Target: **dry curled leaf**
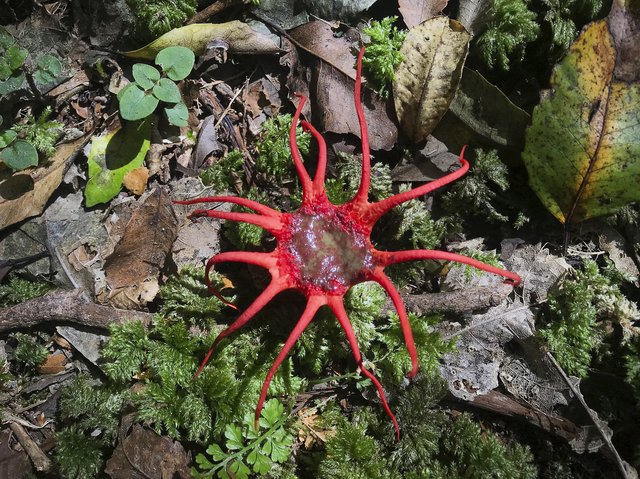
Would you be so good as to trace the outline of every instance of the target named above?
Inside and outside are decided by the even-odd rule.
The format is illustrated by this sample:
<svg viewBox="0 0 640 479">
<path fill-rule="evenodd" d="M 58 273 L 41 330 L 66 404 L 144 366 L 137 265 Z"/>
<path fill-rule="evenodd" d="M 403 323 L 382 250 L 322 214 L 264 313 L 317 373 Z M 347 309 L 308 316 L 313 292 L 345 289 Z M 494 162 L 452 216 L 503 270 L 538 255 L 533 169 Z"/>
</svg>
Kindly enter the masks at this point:
<svg viewBox="0 0 640 479">
<path fill-rule="evenodd" d="M 470 36 L 459 22 L 441 16 L 430 20 L 409 31 L 401 49 L 403 60 L 397 68 L 393 87 L 396 112 L 402 129 L 413 142 L 424 141 L 434 128 L 447 110 L 453 98 L 460 80 L 462 69 L 467 53 Z"/>
<path fill-rule="evenodd" d="M 448 0 L 398 0 L 399 10 L 406 25 L 410 29 L 431 18 L 440 13 L 444 9 L 448 2 Z"/>
</svg>

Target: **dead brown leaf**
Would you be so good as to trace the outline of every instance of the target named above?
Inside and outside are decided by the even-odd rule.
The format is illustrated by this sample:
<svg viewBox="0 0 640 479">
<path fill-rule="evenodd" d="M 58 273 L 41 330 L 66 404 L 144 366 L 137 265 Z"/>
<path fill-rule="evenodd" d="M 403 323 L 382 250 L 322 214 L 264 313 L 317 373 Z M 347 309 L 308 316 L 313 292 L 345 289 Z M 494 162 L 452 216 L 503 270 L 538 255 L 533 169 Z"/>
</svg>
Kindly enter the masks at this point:
<svg viewBox="0 0 640 479">
<path fill-rule="evenodd" d="M 135 195 L 139 196 L 143 194 L 145 190 L 149 176 L 149 170 L 145 167 L 139 167 L 127 173 L 123 178 L 123 186 L 129 191 Z"/>
<path fill-rule="evenodd" d="M 135 424 L 131 432 L 117 447 L 112 456 L 107 462 L 105 472 L 113 479 L 157 479 L 174 478 L 185 479 L 191 477 L 189 473 L 189 457 L 181 444 L 167 437 L 161 436 L 154 432 L 144 428 L 140 424 Z"/>
<path fill-rule="evenodd" d="M 398 0 L 399 10 L 406 25 L 410 29 L 435 16 L 441 12 L 446 6 L 449 0 Z"/>
<path fill-rule="evenodd" d="M 38 372 L 41 374 L 56 374 L 65 370 L 65 364 L 68 362 L 66 356 L 63 354 L 50 354 L 43 363 L 38 366 Z"/>
<path fill-rule="evenodd" d="M 0 230 L 29 217 L 39 215 L 52 194 L 57 189 L 61 182 L 67 165 L 91 136 L 85 135 L 71 142 L 60 145 L 53 156 L 44 166 L 5 176 L 0 171 Z"/>
<path fill-rule="evenodd" d="M 105 263 L 105 273 L 109 291 L 100 295 L 99 300 L 109 302 L 114 306 L 129 309 L 139 308 L 154 298 L 158 290 L 158 276 L 177 236 L 177 219 L 173 210 L 170 197 L 164 190 L 158 188 L 148 195 L 138 209 L 134 211 L 122 237 Z"/>
</svg>

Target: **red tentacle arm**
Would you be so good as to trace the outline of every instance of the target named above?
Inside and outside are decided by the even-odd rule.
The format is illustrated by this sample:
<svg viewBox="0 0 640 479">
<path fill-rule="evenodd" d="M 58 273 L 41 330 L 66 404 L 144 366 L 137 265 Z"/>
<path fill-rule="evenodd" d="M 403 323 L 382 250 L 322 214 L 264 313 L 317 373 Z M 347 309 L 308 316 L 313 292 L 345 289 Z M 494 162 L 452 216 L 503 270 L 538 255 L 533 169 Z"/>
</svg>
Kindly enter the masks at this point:
<svg viewBox="0 0 640 479">
<path fill-rule="evenodd" d="M 215 196 L 211 197 L 206 197 L 187 200 L 174 200 L 172 203 L 184 205 L 188 205 L 202 203 L 222 203 L 227 202 L 237 204 L 251 209 L 265 216 L 281 219 L 282 213 L 267 206 L 252 200 L 246 198 L 231 196 Z"/>
<path fill-rule="evenodd" d="M 216 338 L 212 346 L 206 355 L 194 377 L 194 379 L 198 377 L 210 359 L 220 342 L 222 340 L 244 326 L 274 297 L 281 292 L 290 288 L 286 280 L 276 277 L 270 283 L 267 287 L 253 302 L 235 321 L 221 332 Z"/>
<path fill-rule="evenodd" d="M 277 233 L 281 229 L 283 225 L 280 218 L 269 217 L 252 213 L 230 212 L 212 209 L 208 210 L 199 209 L 192 212 L 188 218 L 207 217 L 244 222 L 253 224 L 261 227 L 273 234 Z"/>
<path fill-rule="evenodd" d="M 461 165 L 459 169 L 440 178 L 414 189 L 403 192 L 369 205 L 363 214 L 363 218 L 371 227 L 384 214 L 393 208 L 405 202 L 427 194 L 462 177 L 469 170 L 469 163 L 464 157 L 466 145 L 462 149 L 459 158 Z"/>
<path fill-rule="evenodd" d="M 300 180 L 303 192 L 303 204 L 308 204 L 311 199 L 312 191 L 312 183 L 309 175 L 303 163 L 297 144 L 296 132 L 302 109 L 306 101 L 306 97 L 297 93 L 295 94 L 300 100 L 298 106 L 292 120 L 292 123 L 289 134 L 289 140 L 291 152 L 296 170 Z"/>
<path fill-rule="evenodd" d="M 318 309 L 326 303 L 326 297 L 322 296 L 310 296 L 304 311 L 298 321 L 296 325 L 288 337 L 282 349 L 268 372 L 262 387 L 259 399 L 255 413 L 255 427 L 257 428 L 259 419 L 263 404 L 266 398 L 270 384 L 277 370 L 289 353 L 295 343 L 310 323 Z"/>
<path fill-rule="evenodd" d="M 368 196 L 370 185 L 370 150 L 368 136 L 368 129 L 361 102 L 362 70 L 362 61 L 366 47 L 362 46 L 359 52 L 357 60 L 356 78 L 354 92 L 354 99 L 356 112 L 360 128 L 362 155 L 362 169 L 360 186 L 356 195 L 352 201 L 357 204 L 366 204 L 368 201 Z"/>
<path fill-rule="evenodd" d="M 205 270 L 205 278 L 208 290 L 228 306 L 237 309 L 236 305 L 230 302 L 219 293 L 211 284 L 210 272 L 214 265 L 224 262 L 238 262 L 257 265 L 269 269 L 273 276 L 276 272 L 277 264 L 277 260 L 271 253 L 249 252 L 224 252 L 216 255 L 208 260 Z"/>
<path fill-rule="evenodd" d="M 362 362 L 362 357 L 356 337 L 352 326 L 349 320 L 341 297 L 337 296 L 330 296 L 327 303 L 334 313 L 348 340 L 354 358 L 363 375 L 370 379 L 376 388 L 382 404 L 383 408 L 393 423 L 396 433 L 396 439 L 399 440 L 400 436 L 400 430 L 396 419 L 387 402 L 385 393 L 378 379 L 369 371 L 365 368 Z"/>
<path fill-rule="evenodd" d="M 478 260 L 462 255 L 448 252 L 433 250 L 406 250 L 408 251 L 386 252 L 378 252 L 378 256 L 382 261 L 385 266 L 402 262 L 421 260 L 441 260 L 461 263 L 469 265 L 481 270 L 501 276 L 507 279 L 505 282 L 514 286 L 518 286 L 522 280 L 518 274 L 496 267 L 486 264 Z"/>
<path fill-rule="evenodd" d="M 418 372 L 418 363 L 417 352 L 413 336 L 406 309 L 399 293 L 389 278 L 384 273 L 382 269 L 374 271 L 372 279 L 379 283 L 385 290 L 390 297 L 398 315 L 405 342 L 412 364 L 412 368 L 408 375 L 409 378 L 413 378 Z"/>
<path fill-rule="evenodd" d="M 313 181 L 314 193 L 315 197 L 321 195 L 325 189 L 324 184 L 326 172 L 327 154 L 327 148 L 325 140 L 319 132 L 310 123 L 304 120 L 301 123 L 303 130 L 310 132 L 316 140 L 318 145 L 318 158 L 316 172 Z"/>
</svg>

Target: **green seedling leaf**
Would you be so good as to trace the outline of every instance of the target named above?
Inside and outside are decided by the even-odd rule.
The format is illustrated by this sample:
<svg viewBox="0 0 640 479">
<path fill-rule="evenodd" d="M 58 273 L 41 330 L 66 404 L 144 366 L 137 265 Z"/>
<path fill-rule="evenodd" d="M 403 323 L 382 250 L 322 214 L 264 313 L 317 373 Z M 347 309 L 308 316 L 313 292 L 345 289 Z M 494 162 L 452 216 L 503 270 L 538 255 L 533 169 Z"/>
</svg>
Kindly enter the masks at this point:
<svg viewBox="0 0 640 479">
<path fill-rule="evenodd" d="M 240 450 L 243 446 L 243 441 L 242 432 L 241 428 L 234 424 L 228 424 L 225 429 L 225 437 L 227 438 L 226 445 L 229 450 Z"/>
<path fill-rule="evenodd" d="M 164 102 L 169 103 L 178 103 L 181 99 L 181 95 L 179 90 L 175 82 L 167 78 L 161 78 L 158 82 L 153 88 L 153 93 L 155 97 Z"/>
<path fill-rule="evenodd" d="M 17 135 L 16 131 L 11 130 L 7 130 L 1 133 L 0 134 L 0 148 L 5 148 L 11 144 L 16 139 Z"/>
<path fill-rule="evenodd" d="M 3 81 L 0 81 L 0 95 L 6 95 L 12 92 L 19 90 L 25 82 L 26 78 L 24 73 L 20 72 L 11 76 Z"/>
<path fill-rule="evenodd" d="M 7 49 L 12 46 L 15 42 L 15 38 L 10 34 L 2 27 L 0 27 L 0 49 L 6 50 Z"/>
<path fill-rule="evenodd" d="M 145 118 L 152 114 L 159 102 L 157 98 L 150 92 L 146 92 L 135 83 L 130 83 L 118 93 L 119 106 L 121 115 L 125 120 L 134 121 Z"/>
<path fill-rule="evenodd" d="M 165 111 L 170 124 L 181 127 L 184 127 L 188 125 L 187 118 L 188 120 L 188 109 L 184 103 L 181 102 L 169 108 L 165 108 Z"/>
<path fill-rule="evenodd" d="M 13 72 L 6 59 L 4 58 L 0 58 L 0 80 L 5 80 L 11 76 Z"/>
<path fill-rule="evenodd" d="M 157 55 L 155 61 L 163 70 L 168 77 L 174 81 L 178 81 L 187 77 L 191 71 L 195 63 L 195 55 L 190 49 L 182 46 L 171 46 L 160 51 Z"/>
<path fill-rule="evenodd" d="M 43 85 L 47 85 L 55 81 L 61 73 L 63 67 L 61 62 L 56 56 L 49 54 L 44 54 L 37 59 L 37 69 L 34 74 L 34 77 L 37 83 Z"/>
<path fill-rule="evenodd" d="M 230 471 L 234 473 L 236 479 L 248 479 L 249 475 L 251 472 L 249 468 L 240 460 L 235 460 L 229 467 Z"/>
<path fill-rule="evenodd" d="M 160 80 L 160 72 L 155 68 L 149 65 L 145 64 L 138 63 L 133 65 L 132 71 L 134 80 L 141 88 L 145 90 L 149 90 L 153 88 L 156 83 Z"/>
<path fill-rule="evenodd" d="M 32 144 L 25 140 L 18 140 L 0 152 L 0 158 L 7 166 L 16 171 L 21 170 L 38 165 L 38 155 L 36 149 Z"/>
<path fill-rule="evenodd" d="M 284 405 L 278 400 L 273 399 L 266 402 L 261 412 L 261 419 L 265 419 L 264 423 L 259 423 L 265 427 L 269 428 L 273 426 L 281 419 L 284 414 Z"/>
<path fill-rule="evenodd" d="M 145 157 L 150 145 L 151 129 L 151 119 L 146 119 L 142 121 L 126 123 L 121 127 L 102 136 L 93 138 L 88 158 L 88 168 L 89 178 L 85 191 L 86 206 L 90 207 L 100 203 L 107 203 L 121 191 L 123 178 L 128 172 L 142 166 Z"/>
<path fill-rule="evenodd" d="M 639 19 L 629 12 L 623 12 L 589 25 L 570 48 L 566 57 L 554 70 L 551 79 L 553 94 L 539 104 L 533 112 L 532 124 L 527 131 L 523 158 L 529 174 L 529 183 L 547 209 L 562 223 L 580 222 L 593 217 L 610 214 L 628 203 L 640 200 L 640 128 L 638 113 L 640 109 L 640 81 L 637 76 L 637 67 L 629 68 L 638 57 L 637 42 L 626 42 L 632 51 L 624 51 L 625 44 L 617 45 L 615 35 L 638 37 Z"/>
<path fill-rule="evenodd" d="M 28 55 L 28 50 L 17 45 L 14 45 L 6 50 L 5 57 L 9 67 L 13 70 L 16 70 L 21 67 L 24 63 Z"/>
</svg>

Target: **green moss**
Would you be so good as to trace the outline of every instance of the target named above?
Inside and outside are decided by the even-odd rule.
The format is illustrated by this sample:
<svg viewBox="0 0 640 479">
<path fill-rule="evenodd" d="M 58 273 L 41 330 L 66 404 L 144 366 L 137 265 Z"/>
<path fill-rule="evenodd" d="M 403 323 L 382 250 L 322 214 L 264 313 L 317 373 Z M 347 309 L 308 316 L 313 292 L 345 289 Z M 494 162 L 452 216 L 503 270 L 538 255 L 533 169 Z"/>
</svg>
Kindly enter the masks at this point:
<svg viewBox="0 0 640 479">
<path fill-rule="evenodd" d="M 51 107 L 47 106 L 37 118 L 32 115 L 27 116 L 26 122 L 12 125 L 12 129 L 17 133 L 19 137 L 24 139 L 30 143 L 41 153 L 48 157 L 53 155 L 56 150 L 54 146 L 58 139 L 61 137 L 63 124 L 59 122 L 48 120 L 52 113 Z"/>
<path fill-rule="evenodd" d="M 37 367 L 45 361 L 49 353 L 48 347 L 38 338 L 24 333 L 11 333 L 10 338 L 17 342 L 11 359 L 17 364 L 19 369 L 34 372 Z"/>
<path fill-rule="evenodd" d="M 229 152 L 222 158 L 211 166 L 201 172 L 199 176 L 205 186 L 212 186 L 215 191 L 229 191 L 233 186 L 236 178 L 240 177 L 243 168 L 244 160 L 242 152 L 238 150 L 234 150 Z"/>
<path fill-rule="evenodd" d="M 578 34 L 577 30 L 576 21 L 582 24 L 594 19 L 603 11 L 604 4 L 603 0 L 543 0 L 543 3 L 547 9 L 545 13 L 544 19 L 550 25 L 552 36 L 552 43 L 557 47 L 563 50 L 567 49 L 574 40 Z"/>
<path fill-rule="evenodd" d="M 632 317 L 638 310 L 623 296 L 618 287 L 610 278 L 600 272 L 597 262 L 586 260 L 581 271 L 575 271 L 570 278 L 563 281 L 559 289 L 550 293 L 548 299 L 550 318 L 549 324 L 539 330 L 539 334 L 546 339 L 550 348 L 559 362 L 570 374 L 585 378 L 593 355 L 603 342 L 603 331 L 598 321 L 605 318 L 616 320 L 624 319 L 629 313 Z"/>
<path fill-rule="evenodd" d="M 481 58 L 490 69 L 497 65 L 508 71 L 511 59 L 515 55 L 522 59 L 526 45 L 537 38 L 539 31 L 539 27 L 536 21 L 536 15 L 528 9 L 529 0 L 492 0 L 488 11 L 489 19 L 485 29 L 477 38 L 476 45 Z"/>
<path fill-rule="evenodd" d="M 136 32 L 141 39 L 147 39 L 155 38 L 175 28 L 181 27 L 185 22 L 196 13 L 197 0 L 126 0 L 136 20 Z"/>
<path fill-rule="evenodd" d="M 228 240 L 237 248 L 241 250 L 256 248 L 262 245 L 262 240 L 266 233 L 264 229 L 259 226 L 249 223 L 234 221 L 230 221 L 225 224 L 224 233 Z M 253 187 L 246 193 L 246 198 L 271 206 L 271 199 L 266 191 Z M 254 211 L 241 206 L 235 205 L 231 211 L 244 212 L 252 212 Z"/>
<path fill-rule="evenodd" d="M 88 438 L 87 435 L 73 428 L 64 428 L 56 433 L 56 449 L 54 454 L 60 475 L 66 479 L 93 479 L 98 477 L 103 465 L 104 459 L 102 447 L 98 441 Z"/>
<path fill-rule="evenodd" d="M 255 161 L 255 166 L 258 171 L 279 179 L 286 177 L 293 171 L 293 159 L 291 155 L 289 144 L 289 132 L 292 121 L 292 116 L 288 114 L 280 114 L 268 120 L 263 123 L 261 132 L 256 144 L 258 155 Z M 297 144 L 301 155 L 306 155 L 309 150 L 311 135 L 303 131 L 299 125 L 297 128 Z"/>
<path fill-rule="evenodd" d="M 407 32 L 402 30 L 398 30 L 393 24 L 397 21 L 397 17 L 385 17 L 381 21 L 373 20 L 363 29 L 363 33 L 369 36 L 371 40 L 367 43 L 365 53 L 362 61 L 363 69 L 367 78 L 373 82 L 374 88 L 378 88 L 378 93 L 382 98 L 387 98 L 389 94 L 388 86 L 392 83 L 395 77 L 395 71 L 403 58 L 400 52 L 400 49 L 404 41 Z"/>
<path fill-rule="evenodd" d="M 43 282 L 36 282 L 27 280 L 15 275 L 10 275 L 8 282 L 4 284 L 0 284 L 0 307 L 11 306 L 43 295 L 52 289 L 51 284 Z"/>
</svg>

